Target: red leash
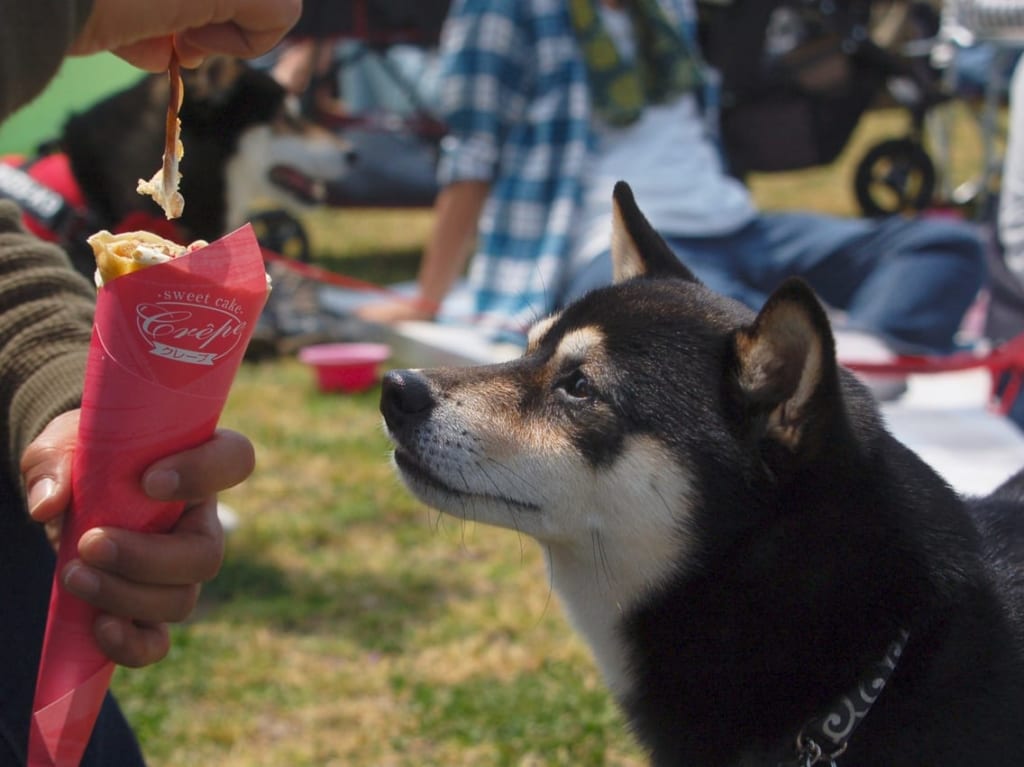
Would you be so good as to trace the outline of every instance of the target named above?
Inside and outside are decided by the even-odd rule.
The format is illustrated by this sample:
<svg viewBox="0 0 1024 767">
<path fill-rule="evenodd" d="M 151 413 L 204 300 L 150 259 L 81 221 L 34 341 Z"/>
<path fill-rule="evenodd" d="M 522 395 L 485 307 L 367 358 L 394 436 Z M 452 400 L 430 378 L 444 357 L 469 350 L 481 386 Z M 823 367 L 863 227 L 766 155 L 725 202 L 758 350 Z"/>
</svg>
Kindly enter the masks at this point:
<svg viewBox="0 0 1024 767">
<path fill-rule="evenodd" d="M 407 295 L 393 289 L 326 269 L 306 262 L 301 262 L 288 258 L 265 247 L 260 247 L 266 261 L 276 263 L 312 280 L 356 291 L 377 293 L 382 296 L 394 298 L 404 301 L 414 300 Z M 505 327 L 510 333 L 525 335 L 527 328 L 521 328 L 507 323 Z"/>
<path fill-rule="evenodd" d="M 366 281 L 331 271 L 308 263 L 296 261 L 275 252 L 265 247 L 261 247 L 262 252 L 265 260 L 279 264 L 312 280 L 358 291 L 375 292 L 385 296 L 406 298 L 402 294 L 388 288 Z"/>
<path fill-rule="evenodd" d="M 1024 386 L 1024 332 L 984 353 L 963 352 L 945 356 L 905 355 L 897 356 L 895 360 L 883 363 L 850 361 L 842 363 L 849 369 L 866 374 L 891 375 L 925 374 L 962 371 L 979 368 L 986 368 L 992 376 L 991 396 L 998 414 L 1006 415 Z M 997 391 L 1000 382 L 1004 385 L 1001 392 Z M 1001 381 L 1005 374 L 1007 380 Z"/>
</svg>

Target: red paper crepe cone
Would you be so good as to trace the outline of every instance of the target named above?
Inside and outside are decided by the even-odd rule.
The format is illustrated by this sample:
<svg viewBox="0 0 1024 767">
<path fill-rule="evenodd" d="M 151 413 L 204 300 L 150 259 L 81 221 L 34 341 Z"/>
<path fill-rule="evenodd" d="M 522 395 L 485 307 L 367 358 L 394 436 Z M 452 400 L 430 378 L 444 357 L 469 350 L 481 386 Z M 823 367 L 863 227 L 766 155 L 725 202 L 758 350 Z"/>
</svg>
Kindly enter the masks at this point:
<svg viewBox="0 0 1024 767">
<path fill-rule="evenodd" d="M 142 472 L 157 459 L 200 444 L 211 437 L 268 293 L 261 250 L 249 225 L 207 246 L 175 260 L 117 278 L 100 289 L 87 368 L 73 472 L 73 499 L 63 529 L 56 574 L 77 555 L 77 542 L 85 531 L 101 524 L 157 533 L 170 529 L 183 511 L 183 504 L 152 501 L 140 491 Z M 63 589 L 55 575 L 36 688 L 29 747 L 29 766 L 77 766 L 90 736 L 114 667 L 97 646 L 91 631 L 98 612 Z"/>
</svg>

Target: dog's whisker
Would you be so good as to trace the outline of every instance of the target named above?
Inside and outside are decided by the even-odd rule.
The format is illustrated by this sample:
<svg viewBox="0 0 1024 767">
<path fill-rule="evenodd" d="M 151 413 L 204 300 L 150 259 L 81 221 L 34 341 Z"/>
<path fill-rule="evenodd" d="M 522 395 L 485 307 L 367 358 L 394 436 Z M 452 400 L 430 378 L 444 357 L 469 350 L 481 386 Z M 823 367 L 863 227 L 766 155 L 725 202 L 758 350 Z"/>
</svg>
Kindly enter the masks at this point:
<svg viewBox="0 0 1024 767">
<path fill-rule="evenodd" d="M 544 604 L 537 620 L 537 626 L 550 609 L 554 590 L 554 580 L 550 566 L 547 570 L 548 578 L 548 588 Z M 549 545 L 544 545 L 547 562 L 552 562 L 551 550 Z"/>
<path fill-rule="evenodd" d="M 524 535 L 519 523 L 519 516 L 520 511 L 514 503 L 510 500 L 506 500 L 505 504 L 508 509 L 513 528 L 517 535 L 520 547 L 520 558 L 521 564 L 525 559 L 525 554 Z M 494 468 L 508 470 L 508 467 L 501 463 L 487 461 L 478 464 L 480 471 L 501 498 L 504 496 L 505 492 L 491 475 L 489 469 Z"/>
<path fill-rule="evenodd" d="M 496 462 L 486 462 L 477 464 L 480 472 L 491 486 L 499 498 L 505 499 L 505 504 L 509 509 L 516 527 L 517 533 L 519 530 L 517 516 L 518 511 L 508 493 L 507 489 L 503 488 L 493 477 L 490 470 L 494 468 L 501 469 L 507 469 L 504 464 Z"/>
<path fill-rule="evenodd" d="M 594 573 L 595 583 L 600 587 L 601 578 L 600 576 L 601 572 L 599 548 L 599 532 L 595 529 L 590 530 L 591 548 L 591 557 L 594 569 Z"/>
<path fill-rule="evenodd" d="M 531 490 L 536 490 L 537 486 L 534 482 L 509 466 L 503 463 L 491 461 L 480 449 L 473 446 L 467 451 L 482 464 L 485 462 L 490 466 L 499 469 L 505 473 L 508 477 Z"/>
<path fill-rule="evenodd" d="M 593 528 L 591 532 L 592 555 L 594 563 L 596 584 L 600 587 L 601 583 L 601 576 L 603 573 L 606 585 L 610 587 L 612 585 L 613 577 L 612 571 L 603 538 L 599 529 Z"/>
</svg>

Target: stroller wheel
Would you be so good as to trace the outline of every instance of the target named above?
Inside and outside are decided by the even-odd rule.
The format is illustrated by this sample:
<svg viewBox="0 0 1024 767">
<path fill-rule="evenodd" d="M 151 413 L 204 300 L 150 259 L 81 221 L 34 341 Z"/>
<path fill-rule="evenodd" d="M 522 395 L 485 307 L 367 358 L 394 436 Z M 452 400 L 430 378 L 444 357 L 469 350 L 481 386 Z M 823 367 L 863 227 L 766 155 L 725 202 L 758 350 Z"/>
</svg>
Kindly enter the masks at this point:
<svg viewBox="0 0 1024 767">
<path fill-rule="evenodd" d="M 293 260 L 307 262 L 311 261 L 310 242 L 301 222 L 285 210 L 273 209 L 258 212 L 251 215 L 250 221 L 259 244 L 263 247 Z"/>
<path fill-rule="evenodd" d="M 935 190 L 935 167 L 928 154 L 918 142 L 910 138 L 884 140 L 867 151 L 857 167 L 855 177 L 855 190 L 856 198 L 864 215 L 875 216 L 922 211 L 932 203 Z"/>
</svg>

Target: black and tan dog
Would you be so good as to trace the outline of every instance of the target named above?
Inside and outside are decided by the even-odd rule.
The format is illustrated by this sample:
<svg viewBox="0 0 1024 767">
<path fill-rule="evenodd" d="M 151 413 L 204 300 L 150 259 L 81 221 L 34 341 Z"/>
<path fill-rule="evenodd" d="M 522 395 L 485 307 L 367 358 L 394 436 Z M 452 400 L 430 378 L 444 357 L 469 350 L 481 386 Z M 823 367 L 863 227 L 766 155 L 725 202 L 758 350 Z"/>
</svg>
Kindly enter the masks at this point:
<svg viewBox="0 0 1024 767">
<path fill-rule="evenodd" d="M 757 315 L 707 290 L 676 260 L 636 207 L 627 185 L 616 187 L 615 285 L 593 292 L 532 330 L 526 354 L 515 362 L 480 368 L 390 372 L 384 382 L 381 406 L 403 481 L 425 503 L 453 515 L 526 532 L 544 545 L 554 586 L 575 626 L 589 642 L 604 677 L 657 766 L 837 764 L 842 767 L 1024 765 L 1024 478 L 1017 476 L 986 500 L 963 501 L 928 466 L 888 434 L 868 392 L 836 362 L 827 316 L 809 288 L 797 280 L 782 285 Z"/>
</svg>

